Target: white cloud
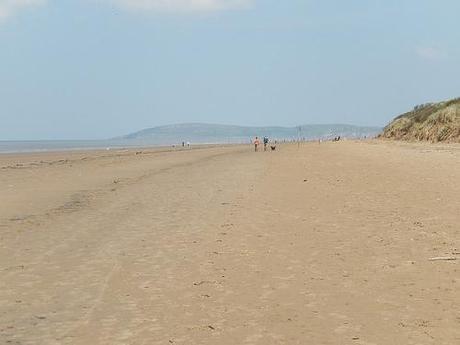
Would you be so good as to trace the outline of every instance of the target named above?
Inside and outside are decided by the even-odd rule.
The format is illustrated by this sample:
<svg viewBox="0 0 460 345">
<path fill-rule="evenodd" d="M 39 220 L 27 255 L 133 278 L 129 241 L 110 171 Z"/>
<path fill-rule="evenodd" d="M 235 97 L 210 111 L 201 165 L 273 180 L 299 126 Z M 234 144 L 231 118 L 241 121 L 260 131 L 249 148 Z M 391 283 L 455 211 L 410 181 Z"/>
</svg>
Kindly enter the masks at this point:
<svg viewBox="0 0 460 345">
<path fill-rule="evenodd" d="M 145 11 L 168 12 L 210 12 L 226 10 L 247 8 L 251 6 L 253 0 L 105 0 L 113 3 L 122 8 L 130 10 Z"/>
<path fill-rule="evenodd" d="M 416 48 L 416 52 L 417 56 L 425 60 L 436 61 L 447 59 L 448 55 L 444 50 L 431 46 L 423 46 L 425 47 L 420 47 Z"/>
<path fill-rule="evenodd" d="M 21 10 L 31 7 L 42 5 L 46 3 L 46 0 L 0 0 L 0 21 L 4 20 L 9 17 Z"/>
</svg>

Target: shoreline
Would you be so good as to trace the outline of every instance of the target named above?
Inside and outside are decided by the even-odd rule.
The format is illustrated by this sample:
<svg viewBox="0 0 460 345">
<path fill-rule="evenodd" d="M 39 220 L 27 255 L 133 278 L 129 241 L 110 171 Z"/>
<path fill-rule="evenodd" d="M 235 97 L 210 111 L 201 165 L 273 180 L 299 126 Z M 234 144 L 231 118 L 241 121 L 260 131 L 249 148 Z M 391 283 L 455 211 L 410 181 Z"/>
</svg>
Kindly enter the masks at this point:
<svg viewBox="0 0 460 345">
<path fill-rule="evenodd" d="M 87 149 L 89 148 L 79 149 L 50 150 L 46 151 L 22 152 L 0 153 L 0 169 L 5 168 L 12 164 L 24 164 L 31 163 L 35 165 L 38 163 L 54 163 L 57 161 L 66 161 L 79 160 L 90 156 L 102 157 L 107 156 L 107 157 L 124 155 L 147 154 L 151 154 L 169 152 L 178 152 L 212 148 L 239 146 L 244 144 L 199 144 L 189 147 L 175 146 L 177 147 L 167 146 L 156 146 L 117 148 L 113 148 L 109 150 L 101 148 Z"/>
<path fill-rule="evenodd" d="M 6 150 L 1 147 L 2 144 L 6 145 L 12 143 L 30 143 L 37 144 L 38 146 L 46 144 L 71 143 L 80 142 L 78 141 L 43 140 L 45 141 L 0 141 L 0 155 L 11 154 L 29 154 L 38 153 L 36 154 L 51 152 L 64 152 L 87 151 L 105 151 L 128 150 L 149 149 L 176 148 L 182 147 L 181 144 L 149 144 L 135 143 L 131 144 L 121 143 L 116 144 L 108 142 L 104 142 L 108 145 L 82 146 L 57 147 L 39 148 L 33 148 L 31 147 L 23 149 L 16 149 Z M 229 145 L 243 145 L 243 143 L 198 143 L 191 145 L 194 147 L 210 146 Z M 98 141 L 80 141 L 87 143 L 92 143 Z"/>
</svg>

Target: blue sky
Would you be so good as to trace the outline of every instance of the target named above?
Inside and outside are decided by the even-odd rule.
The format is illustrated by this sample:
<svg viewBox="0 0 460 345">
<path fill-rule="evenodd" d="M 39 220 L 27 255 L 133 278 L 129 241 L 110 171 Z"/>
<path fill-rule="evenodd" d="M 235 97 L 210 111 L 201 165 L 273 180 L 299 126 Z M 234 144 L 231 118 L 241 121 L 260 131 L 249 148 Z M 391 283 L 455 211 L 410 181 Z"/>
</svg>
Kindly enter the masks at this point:
<svg viewBox="0 0 460 345">
<path fill-rule="evenodd" d="M 249 125 L 292 125 L 314 123 L 343 123 L 363 125 L 384 125 L 392 118 L 417 104 L 460 96 L 460 25 L 458 20 L 459 0 L 289 0 L 0 0 L 0 140 L 47 139 L 90 139 L 117 136 L 148 127 L 181 122 L 204 122 Z"/>
</svg>

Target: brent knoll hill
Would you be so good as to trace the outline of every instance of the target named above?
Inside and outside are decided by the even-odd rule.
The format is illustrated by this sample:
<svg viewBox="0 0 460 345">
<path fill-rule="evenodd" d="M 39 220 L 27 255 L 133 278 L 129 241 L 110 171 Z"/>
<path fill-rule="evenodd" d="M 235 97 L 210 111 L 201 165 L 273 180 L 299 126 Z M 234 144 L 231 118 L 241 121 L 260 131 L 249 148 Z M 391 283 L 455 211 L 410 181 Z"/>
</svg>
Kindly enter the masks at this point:
<svg viewBox="0 0 460 345">
<path fill-rule="evenodd" d="M 246 143 L 252 138 L 256 136 L 262 137 L 267 136 L 272 139 L 283 140 L 290 140 L 297 139 L 299 134 L 298 127 L 249 127 L 211 124 L 191 123 L 156 127 L 147 129 L 127 135 L 121 138 L 122 139 L 147 143 L 170 144 L 179 143 L 183 141 L 189 141 L 193 143 Z M 353 138 L 374 137 L 380 133 L 382 129 L 378 127 L 363 127 L 337 124 L 339 125 L 307 125 L 301 126 L 300 137 L 308 140 L 319 139 L 319 138 L 328 139 L 339 135 L 345 138 Z"/>
<path fill-rule="evenodd" d="M 460 97 L 449 101 L 437 103 L 431 103 L 424 105 L 415 107 L 413 111 L 404 114 L 399 116 L 390 123 L 384 130 L 380 137 L 399 140 L 440 142 L 460 142 Z"/>
</svg>

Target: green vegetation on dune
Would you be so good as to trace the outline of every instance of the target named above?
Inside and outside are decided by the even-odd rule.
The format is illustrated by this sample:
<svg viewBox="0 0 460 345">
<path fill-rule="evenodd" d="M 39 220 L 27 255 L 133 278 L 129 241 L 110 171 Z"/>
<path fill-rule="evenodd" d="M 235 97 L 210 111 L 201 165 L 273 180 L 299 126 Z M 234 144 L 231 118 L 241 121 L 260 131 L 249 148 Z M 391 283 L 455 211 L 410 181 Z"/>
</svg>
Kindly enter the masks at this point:
<svg viewBox="0 0 460 345">
<path fill-rule="evenodd" d="M 380 137 L 385 138 L 399 140 L 419 141 L 442 142 L 460 142 L 460 97 L 452 100 L 438 103 L 431 103 L 424 105 L 415 107 L 413 111 L 401 115 L 394 119 L 384 130 Z"/>
</svg>

